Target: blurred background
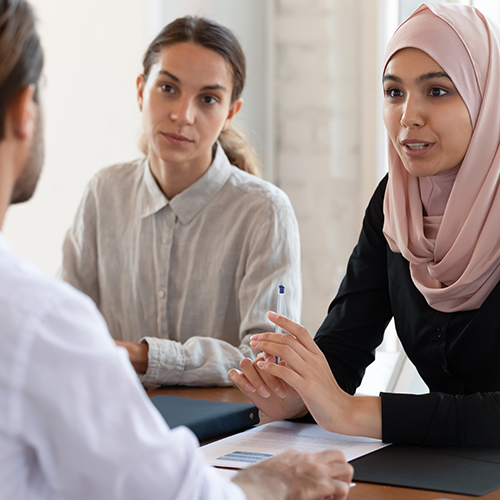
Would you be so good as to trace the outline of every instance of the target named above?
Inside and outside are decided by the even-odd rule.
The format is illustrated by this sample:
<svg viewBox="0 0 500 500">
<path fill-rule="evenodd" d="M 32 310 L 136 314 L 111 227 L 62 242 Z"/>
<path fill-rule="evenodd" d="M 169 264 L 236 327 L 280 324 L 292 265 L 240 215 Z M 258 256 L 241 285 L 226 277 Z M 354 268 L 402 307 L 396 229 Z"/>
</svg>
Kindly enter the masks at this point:
<svg viewBox="0 0 500 500">
<path fill-rule="evenodd" d="M 357 239 L 365 207 L 378 182 L 385 173 L 385 137 L 381 116 L 381 65 L 386 44 L 396 27 L 422 2 L 413 0 L 85 0 L 30 0 L 37 12 L 46 58 L 47 87 L 45 93 L 46 135 L 46 158 L 45 169 L 33 201 L 11 208 L 4 228 L 6 237 L 15 250 L 33 262 L 47 274 L 54 275 L 60 264 L 62 239 L 72 221 L 85 186 L 95 172 L 106 166 L 138 157 L 141 122 L 136 100 L 136 78 L 141 72 L 141 60 L 146 47 L 163 26 L 177 17 L 192 14 L 209 17 L 231 28 L 239 38 L 248 59 L 248 79 L 244 95 L 244 106 L 237 120 L 247 131 L 262 161 L 264 177 L 282 188 L 292 201 L 300 225 L 302 250 L 303 298 L 302 322 L 313 335 L 321 323 L 342 279 L 348 258 Z M 500 0 L 458 0 L 454 3 L 474 5 L 495 20 L 500 21 Z M 398 348 L 394 335 L 390 334 L 380 350 L 384 352 L 397 352 Z"/>
</svg>

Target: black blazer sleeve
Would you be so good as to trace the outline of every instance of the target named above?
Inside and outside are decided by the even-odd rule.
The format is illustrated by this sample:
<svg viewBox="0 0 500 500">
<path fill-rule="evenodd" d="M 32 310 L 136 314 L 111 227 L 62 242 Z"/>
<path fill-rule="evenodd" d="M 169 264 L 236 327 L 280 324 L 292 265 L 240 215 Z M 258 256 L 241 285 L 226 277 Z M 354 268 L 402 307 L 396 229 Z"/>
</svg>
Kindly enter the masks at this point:
<svg viewBox="0 0 500 500">
<path fill-rule="evenodd" d="M 394 314 L 398 334 L 409 357 L 413 362 L 432 392 L 422 395 L 381 393 L 383 438 L 385 442 L 447 446 L 500 446 L 500 316 L 497 311 L 500 300 L 500 284 L 495 288 L 479 310 L 453 313 L 442 313 L 431 308 L 412 282 L 408 263 L 401 255 L 392 253 L 383 234 L 383 202 L 387 181 L 385 177 L 379 185 L 367 208 L 359 240 L 349 260 L 346 275 L 324 321 L 314 339 L 323 352 L 340 387 L 352 395 L 362 380 L 365 369 L 374 359 L 374 350 L 382 340 L 387 325 Z"/>
</svg>

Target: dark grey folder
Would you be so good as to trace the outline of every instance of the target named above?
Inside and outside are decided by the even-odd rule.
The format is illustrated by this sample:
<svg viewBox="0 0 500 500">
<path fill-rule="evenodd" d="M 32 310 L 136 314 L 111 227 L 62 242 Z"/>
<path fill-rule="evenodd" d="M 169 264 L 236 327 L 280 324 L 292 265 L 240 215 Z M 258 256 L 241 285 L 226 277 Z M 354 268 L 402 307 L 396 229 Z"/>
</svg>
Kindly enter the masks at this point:
<svg viewBox="0 0 500 500">
<path fill-rule="evenodd" d="M 354 466 L 354 481 L 366 482 L 468 495 L 480 496 L 500 488 L 500 449 L 494 448 L 446 447 L 445 448 L 402 445 L 392 445 L 349 462 Z"/>
<path fill-rule="evenodd" d="M 258 409 L 254 405 L 242 403 L 221 402 L 195 399 L 164 395 L 151 397 L 151 400 L 171 428 L 183 425 L 191 429 L 200 441 L 224 434 L 243 430 L 259 423 Z"/>
</svg>

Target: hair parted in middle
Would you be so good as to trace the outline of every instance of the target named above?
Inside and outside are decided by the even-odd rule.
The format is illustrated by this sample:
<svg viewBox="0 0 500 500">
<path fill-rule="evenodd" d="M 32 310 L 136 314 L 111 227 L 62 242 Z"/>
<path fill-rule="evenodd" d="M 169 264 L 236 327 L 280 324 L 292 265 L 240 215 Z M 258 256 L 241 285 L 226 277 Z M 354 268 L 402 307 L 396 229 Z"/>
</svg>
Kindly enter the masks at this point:
<svg viewBox="0 0 500 500">
<path fill-rule="evenodd" d="M 143 58 L 143 78 L 146 82 L 152 66 L 157 62 L 159 54 L 164 48 L 181 43 L 190 43 L 204 47 L 217 53 L 227 62 L 231 70 L 233 87 L 231 97 L 231 104 L 241 97 L 246 78 L 246 59 L 240 44 L 232 31 L 216 22 L 202 17 L 186 16 L 177 19 L 165 26 L 162 30 L 150 44 Z M 258 176 L 260 175 L 260 164 L 256 153 L 243 133 L 232 124 L 219 135 L 219 141 L 229 159 L 230 163 L 245 171 Z M 149 148 L 144 137 L 141 141 L 141 149 L 146 155 Z"/>
</svg>

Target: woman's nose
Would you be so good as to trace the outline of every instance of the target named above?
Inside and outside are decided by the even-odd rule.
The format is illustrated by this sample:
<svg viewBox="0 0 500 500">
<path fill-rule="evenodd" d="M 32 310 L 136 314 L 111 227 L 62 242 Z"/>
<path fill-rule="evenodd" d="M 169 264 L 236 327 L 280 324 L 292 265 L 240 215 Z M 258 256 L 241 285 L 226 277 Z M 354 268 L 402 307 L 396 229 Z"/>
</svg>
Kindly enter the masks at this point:
<svg viewBox="0 0 500 500">
<path fill-rule="evenodd" d="M 179 99 L 171 112 L 170 116 L 171 120 L 181 127 L 192 124 L 194 120 L 194 105 L 190 99 Z"/>
<path fill-rule="evenodd" d="M 414 97 L 408 96 L 403 106 L 401 120 L 401 125 L 407 128 L 412 128 L 419 127 L 423 126 L 425 122 L 424 118 L 424 114 L 421 105 L 418 98 Z"/>
</svg>

